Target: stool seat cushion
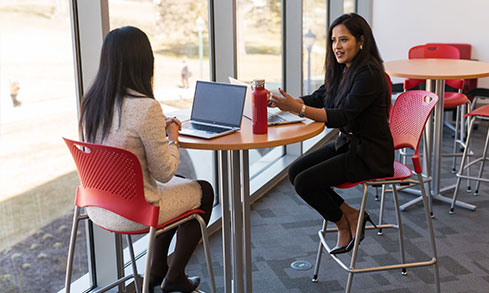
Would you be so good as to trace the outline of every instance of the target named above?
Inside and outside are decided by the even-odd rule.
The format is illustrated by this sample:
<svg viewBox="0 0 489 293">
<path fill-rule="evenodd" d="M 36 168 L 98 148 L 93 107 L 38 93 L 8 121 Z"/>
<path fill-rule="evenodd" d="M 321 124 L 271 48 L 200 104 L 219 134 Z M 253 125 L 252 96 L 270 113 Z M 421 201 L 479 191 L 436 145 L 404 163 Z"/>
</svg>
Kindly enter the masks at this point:
<svg viewBox="0 0 489 293">
<path fill-rule="evenodd" d="M 466 104 L 469 100 L 468 100 L 467 96 L 461 93 L 451 92 L 446 92 L 444 98 L 444 108 L 451 108 Z"/>
<path fill-rule="evenodd" d="M 465 115 L 465 117 L 470 116 L 478 116 L 489 117 L 489 105 L 485 105 L 477 108 L 469 113 Z"/>
<path fill-rule="evenodd" d="M 408 178 L 412 176 L 412 171 L 410 168 L 403 164 L 397 161 L 394 161 L 394 175 L 391 177 L 386 177 L 369 180 L 373 182 L 391 180 L 402 180 Z"/>
<path fill-rule="evenodd" d="M 350 188 L 368 181 L 373 182 L 381 181 L 394 180 L 402 180 L 408 178 L 412 176 L 412 172 L 410 168 L 409 168 L 405 165 L 397 161 L 394 161 L 394 174 L 392 177 L 376 178 L 374 179 L 361 181 L 353 183 L 349 182 L 346 182 L 336 186 L 336 188 L 344 189 L 349 188 Z"/>
<path fill-rule="evenodd" d="M 152 204 L 160 206 L 160 210 L 158 222 L 159 225 L 179 216 L 186 211 L 194 209 L 199 207 L 202 193 L 199 185 L 196 181 L 184 178 L 174 176 L 168 183 L 157 183 L 165 188 L 160 188 L 162 196 L 159 202 Z M 146 230 L 149 226 L 134 222 L 108 210 L 97 207 L 86 207 L 87 213 L 92 221 L 98 225 L 112 231 L 119 231 L 132 232 Z"/>
</svg>

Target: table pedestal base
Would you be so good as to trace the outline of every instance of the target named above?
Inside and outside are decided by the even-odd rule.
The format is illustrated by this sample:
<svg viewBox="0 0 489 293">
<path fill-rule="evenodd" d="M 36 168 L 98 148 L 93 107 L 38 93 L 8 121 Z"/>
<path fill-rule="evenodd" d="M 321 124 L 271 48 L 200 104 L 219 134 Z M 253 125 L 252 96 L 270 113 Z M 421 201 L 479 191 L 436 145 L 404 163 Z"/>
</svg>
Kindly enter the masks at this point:
<svg viewBox="0 0 489 293">
<path fill-rule="evenodd" d="M 248 150 L 234 150 L 232 151 L 220 151 L 219 172 L 221 187 L 222 229 L 223 239 L 223 251 L 225 282 L 224 286 L 225 292 L 252 292 L 251 250 L 250 211 L 250 205 L 249 198 L 250 194 L 249 185 L 249 155 Z M 230 245 L 224 245 L 226 243 L 230 243 Z"/>
<path fill-rule="evenodd" d="M 421 194 L 419 190 L 411 189 L 412 188 L 408 188 L 401 190 L 404 192 L 412 194 L 419 195 L 420 196 L 400 206 L 401 211 L 403 211 L 407 208 L 421 201 L 422 201 L 422 199 Z M 457 200 L 456 202 L 456 206 L 470 210 L 475 211 L 477 206 L 461 201 Z M 440 194 L 436 194 L 437 195 L 432 195 L 432 199 L 441 201 L 442 202 L 450 204 L 452 203 L 452 199 L 447 197 Z M 451 190 L 455 188 L 455 185 L 451 185 L 449 186 L 444 188 L 440 190 L 440 193 L 442 193 Z"/>
</svg>

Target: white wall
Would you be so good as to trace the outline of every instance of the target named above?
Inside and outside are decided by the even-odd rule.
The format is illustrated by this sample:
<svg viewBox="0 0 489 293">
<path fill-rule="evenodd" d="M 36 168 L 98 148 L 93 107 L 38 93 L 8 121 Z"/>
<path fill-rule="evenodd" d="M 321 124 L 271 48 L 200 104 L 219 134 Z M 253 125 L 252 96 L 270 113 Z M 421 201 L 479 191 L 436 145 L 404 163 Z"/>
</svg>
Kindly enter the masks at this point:
<svg viewBox="0 0 489 293">
<path fill-rule="evenodd" d="M 430 42 L 453 43 L 468 43 L 472 45 L 472 58 L 489 63 L 489 1 L 485 0 L 379 0 L 373 0 L 372 9 L 372 29 L 384 61 L 403 59 L 407 58 L 409 48 Z M 478 81 L 478 87 L 489 87 L 489 78 L 483 78 Z M 393 79 L 395 83 L 403 79 Z"/>
</svg>

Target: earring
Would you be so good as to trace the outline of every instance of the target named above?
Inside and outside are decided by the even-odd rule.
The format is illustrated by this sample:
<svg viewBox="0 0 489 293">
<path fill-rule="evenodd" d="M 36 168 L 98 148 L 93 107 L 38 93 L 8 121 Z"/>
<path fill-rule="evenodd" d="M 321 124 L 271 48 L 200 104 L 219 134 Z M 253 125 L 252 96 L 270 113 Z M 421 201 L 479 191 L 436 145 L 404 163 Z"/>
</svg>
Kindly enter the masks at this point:
<svg viewBox="0 0 489 293">
<path fill-rule="evenodd" d="M 364 49 L 363 48 L 363 45 L 360 45 L 360 50 Z"/>
</svg>

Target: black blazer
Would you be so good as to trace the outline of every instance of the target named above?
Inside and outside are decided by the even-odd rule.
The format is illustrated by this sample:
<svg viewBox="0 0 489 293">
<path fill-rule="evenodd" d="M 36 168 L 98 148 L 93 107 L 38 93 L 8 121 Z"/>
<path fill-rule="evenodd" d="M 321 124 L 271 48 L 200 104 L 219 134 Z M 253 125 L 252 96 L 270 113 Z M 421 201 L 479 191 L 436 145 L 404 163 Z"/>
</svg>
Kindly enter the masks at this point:
<svg viewBox="0 0 489 293">
<path fill-rule="evenodd" d="M 389 128 L 385 92 L 382 87 L 382 79 L 385 79 L 385 73 L 380 71 L 373 66 L 365 65 L 359 69 L 354 77 L 352 85 L 342 104 L 336 107 L 327 102 L 326 91 L 324 85 L 310 95 L 301 97 L 306 105 L 319 108 L 325 108 L 327 117 L 326 126 L 330 128 L 339 128 L 342 132 L 340 136 L 345 135 L 348 137 L 346 166 L 348 180 L 352 182 L 368 179 L 393 176 L 394 149 L 392 136 Z"/>
</svg>

